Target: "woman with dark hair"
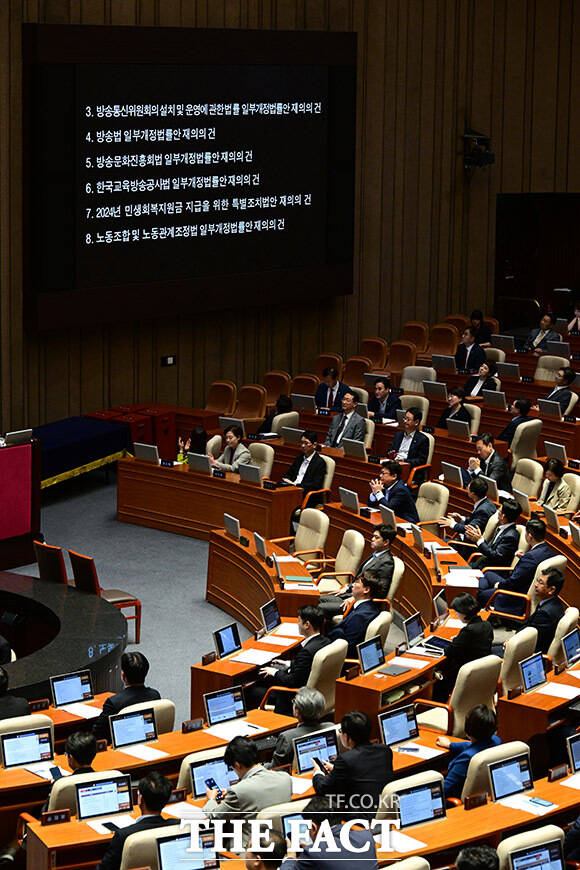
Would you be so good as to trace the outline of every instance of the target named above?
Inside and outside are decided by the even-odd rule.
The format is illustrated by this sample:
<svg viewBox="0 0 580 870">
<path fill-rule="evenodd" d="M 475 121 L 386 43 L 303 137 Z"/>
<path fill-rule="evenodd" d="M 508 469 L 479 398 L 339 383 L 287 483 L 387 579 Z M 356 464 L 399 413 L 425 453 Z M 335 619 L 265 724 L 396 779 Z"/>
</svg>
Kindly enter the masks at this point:
<svg viewBox="0 0 580 870">
<path fill-rule="evenodd" d="M 215 467 L 222 470 L 232 472 L 237 472 L 240 464 L 252 464 L 252 458 L 251 454 L 247 447 L 242 443 L 243 431 L 240 426 L 233 425 L 226 428 L 224 433 L 226 444 L 226 448 L 216 460 L 213 455 L 208 454 L 211 466 Z"/>
<path fill-rule="evenodd" d="M 466 716 L 464 728 L 468 741 L 454 741 L 446 736 L 437 737 L 436 741 L 437 745 L 449 750 L 451 756 L 444 782 L 445 797 L 460 798 L 465 782 L 470 761 L 473 756 L 479 752 L 501 744 L 500 738 L 496 735 L 497 723 L 496 713 L 485 705 L 481 704 L 471 709 Z"/>
<path fill-rule="evenodd" d="M 464 390 L 460 387 L 456 387 L 448 389 L 448 407 L 442 413 L 437 424 L 437 428 L 447 428 L 447 420 L 452 419 L 471 423 L 471 418 L 468 412 L 463 406 L 464 396 Z"/>
<path fill-rule="evenodd" d="M 493 376 L 496 374 L 497 368 L 495 361 L 491 360 L 486 360 L 479 368 L 478 373 L 470 376 L 465 385 L 464 389 L 467 396 L 475 396 L 480 395 L 483 390 L 491 390 L 496 391 L 497 385 Z"/>
<path fill-rule="evenodd" d="M 470 316 L 471 325 L 475 330 L 475 342 L 482 347 L 491 347 L 491 330 L 489 326 L 484 323 L 484 316 L 481 310 L 473 310 Z"/>
<path fill-rule="evenodd" d="M 285 395 L 280 395 L 276 402 L 276 406 L 272 414 L 267 415 L 262 423 L 256 431 L 256 434 L 268 433 L 272 432 L 272 424 L 275 417 L 281 414 L 291 412 L 293 409 L 293 404 L 291 398 Z"/>
<path fill-rule="evenodd" d="M 485 621 L 479 616 L 480 606 L 475 598 L 470 593 L 464 593 L 455 597 L 451 606 L 464 625 L 445 650 L 444 656 L 434 674 L 436 678 L 433 688 L 432 700 L 445 703 L 453 689 L 459 669 L 466 663 L 490 654 L 493 638 L 493 629 L 489 621 Z"/>
<path fill-rule="evenodd" d="M 549 458 L 544 465 L 544 476 L 545 478 L 540 496 L 536 504 L 541 507 L 546 505 L 559 513 L 566 513 L 572 495 L 569 485 L 563 480 L 564 470 L 564 466 L 560 459 L 554 458 Z"/>
</svg>

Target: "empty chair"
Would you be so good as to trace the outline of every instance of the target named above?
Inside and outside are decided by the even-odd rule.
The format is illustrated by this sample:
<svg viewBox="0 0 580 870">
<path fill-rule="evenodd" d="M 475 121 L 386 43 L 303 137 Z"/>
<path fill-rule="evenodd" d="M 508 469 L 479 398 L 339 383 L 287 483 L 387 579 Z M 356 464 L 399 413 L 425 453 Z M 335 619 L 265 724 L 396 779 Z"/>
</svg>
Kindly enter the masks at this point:
<svg viewBox="0 0 580 870">
<path fill-rule="evenodd" d="M 456 327 L 456 328 L 461 335 L 466 326 L 471 325 L 471 321 L 466 315 L 458 314 L 452 314 L 445 317 L 445 322 L 451 324 Z"/>
<path fill-rule="evenodd" d="M 291 393 L 302 395 L 314 395 L 319 385 L 320 380 L 316 375 L 308 373 L 301 373 L 293 378 L 291 385 Z"/>
<path fill-rule="evenodd" d="M 456 737 L 465 738 L 464 724 L 467 713 L 478 704 L 483 704 L 495 710 L 494 699 L 501 667 L 501 658 L 490 654 L 465 664 L 459 669 L 454 687 L 447 705 L 431 706 L 432 702 L 421 699 L 418 703 L 430 707 L 426 711 L 418 714 L 417 719 L 420 726 L 449 733 Z"/>
<path fill-rule="evenodd" d="M 249 384 L 241 387 L 238 394 L 238 400 L 232 416 L 238 419 L 242 419 L 246 425 L 257 424 L 261 423 L 265 415 L 266 409 L 266 390 L 263 386 L 256 384 Z"/>
<path fill-rule="evenodd" d="M 322 489 L 318 490 L 312 490 L 305 494 L 300 508 L 296 512 L 296 519 L 300 516 L 301 511 L 307 508 L 322 508 L 330 494 L 331 488 L 336 466 L 335 460 L 331 457 L 323 454 L 319 454 L 326 466 Z"/>
<path fill-rule="evenodd" d="M 499 329 L 500 331 L 500 325 L 499 320 L 495 318 L 490 316 L 486 316 L 483 321 L 491 330 L 492 334 L 500 334 Z"/>
<path fill-rule="evenodd" d="M 523 458 L 518 460 L 515 469 L 512 480 L 512 488 L 525 494 L 529 497 L 538 498 L 543 480 L 543 468 L 540 463 L 532 459 Z"/>
<path fill-rule="evenodd" d="M 388 371 L 390 372 L 391 380 L 394 386 L 398 385 L 402 373 L 405 367 L 415 365 L 417 352 L 415 344 L 406 340 L 400 340 L 391 343 L 389 352 Z"/>
<path fill-rule="evenodd" d="M 427 323 L 423 321 L 407 321 L 403 326 L 401 338 L 414 344 L 418 352 L 424 351 L 427 347 L 429 335 L 429 328 Z"/>
<path fill-rule="evenodd" d="M 562 643 L 562 638 L 576 627 L 578 623 L 580 613 L 577 607 L 568 607 L 564 614 L 558 622 L 553 640 L 548 650 L 548 655 L 551 659 L 553 664 L 556 665 L 564 661 L 564 653 Z"/>
<path fill-rule="evenodd" d="M 274 450 L 270 445 L 256 442 L 252 442 L 249 446 L 249 450 L 252 457 L 252 464 L 260 466 L 260 474 L 262 478 L 269 478 L 271 474 L 274 460 Z"/>
<path fill-rule="evenodd" d="M 207 442 L 206 447 L 206 454 L 212 455 L 216 460 L 222 452 L 222 434 L 212 436 Z"/>
<path fill-rule="evenodd" d="M 388 611 L 383 611 L 376 616 L 367 627 L 365 635 L 365 640 L 369 640 L 376 636 L 380 636 L 383 649 L 384 651 L 386 648 L 386 643 L 389 631 L 392 623 L 393 617 L 392 613 Z"/>
<path fill-rule="evenodd" d="M 572 473 L 565 473 L 562 478 L 568 485 L 572 494 L 567 510 L 568 513 L 573 513 L 577 511 L 580 504 L 580 476 Z"/>
<path fill-rule="evenodd" d="M 378 809 L 376 815 L 376 819 L 392 818 L 395 801 L 394 796 L 402 790 L 420 786 L 429 783 L 434 782 L 439 783 L 443 794 L 443 775 L 438 771 L 430 770 L 426 770 L 410 776 L 397 779 L 385 785 L 382 791 Z"/>
<path fill-rule="evenodd" d="M 39 576 L 41 580 L 67 585 L 68 582 L 62 549 L 61 547 L 46 544 L 39 541 L 34 541 L 33 544 L 39 571 Z"/>
<path fill-rule="evenodd" d="M 364 537 L 359 531 L 352 529 L 347 529 L 344 533 L 336 558 L 327 558 L 323 560 L 323 572 L 318 579 L 318 588 L 320 593 L 333 592 L 353 580 L 364 553 L 365 541 Z"/>
<path fill-rule="evenodd" d="M 237 389 L 235 383 L 229 380 L 213 381 L 210 388 L 205 410 L 217 413 L 218 415 L 227 416 L 232 413 L 236 403 L 236 397 Z"/>
<path fill-rule="evenodd" d="M 428 399 L 424 396 L 414 395 L 404 395 L 400 397 L 402 410 L 406 411 L 411 408 L 416 407 L 420 409 L 422 414 L 422 424 L 426 424 L 428 419 L 430 403 Z"/>
<path fill-rule="evenodd" d="M 305 564 L 309 561 L 308 556 L 312 558 L 323 558 L 325 545 L 329 527 L 329 517 L 321 511 L 311 508 L 302 510 L 296 535 L 281 538 L 271 539 L 272 543 L 287 543 L 294 546 L 293 555 Z"/>
<path fill-rule="evenodd" d="M 485 353 L 488 361 L 501 362 L 505 362 L 506 358 L 505 351 L 499 348 L 490 347 L 488 348 L 484 348 Z"/>
<path fill-rule="evenodd" d="M 44 714 L 32 714 L 30 715 L 12 717 L 0 720 L 0 734 L 5 734 L 22 731 L 44 728 L 50 728 L 53 744 L 54 746 L 54 724 L 51 718 Z"/>
<path fill-rule="evenodd" d="M 471 419 L 470 426 L 470 434 L 477 434 L 479 430 L 481 418 L 481 407 L 470 403 L 464 403 L 463 407 L 465 408 Z"/>
<path fill-rule="evenodd" d="M 431 526 L 430 531 L 437 535 L 439 531 L 437 520 L 441 517 L 446 516 L 449 498 L 449 491 L 447 487 L 437 482 L 427 482 L 422 484 L 419 488 L 416 506 L 421 526 L 428 522 Z"/>
<path fill-rule="evenodd" d="M 315 688 L 323 694 L 325 699 L 325 706 L 324 715 L 331 712 L 334 708 L 335 700 L 335 684 L 341 673 L 346 657 L 348 646 L 346 640 L 337 639 L 316 652 L 313 658 L 310 674 L 306 685 L 310 688 Z M 260 704 L 261 710 L 266 708 L 269 695 L 276 690 L 276 686 L 269 687 Z"/>
<path fill-rule="evenodd" d="M 276 402 L 280 395 L 290 396 L 290 390 L 291 378 L 288 373 L 283 371 L 274 370 L 264 373 L 263 384 L 266 390 L 266 404 L 275 406 Z"/>
<path fill-rule="evenodd" d="M 347 359 L 344 366 L 343 375 L 343 381 L 351 387 L 365 387 L 365 383 L 364 374 L 372 368 L 371 362 L 368 357 L 358 356 L 354 356 Z"/>
<path fill-rule="evenodd" d="M 527 754 L 529 759 L 530 750 L 528 745 L 521 741 L 512 741 L 479 751 L 471 758 L 461 796 L 463 802 L 467 796 L 490 790 L 489 773 L 489 764 L 518 755 Z"/>
<path fill-rule="evenodd" d="M 507 870 L 511 867 L 510 854 L 515 851 L 542 844 L 550 841 L 559 840 L 563 847 L 564 839 L 564 831 L 560 828 L 554 825 L 546 825 L 538 828 L 520 833 L 502 840 L 497 847 L 497 851 L 499 860 L 499 870 Z"/>
<path fill-rule="evenodd" d="M 524 458 L 535 459 L 537 455 L 537 441 L 542 428 L 542 421 L 538 419 L 534 419 L 521 424 L 517 427 L 510 446 L 512 468 L 515 468 L 519 460 Z"/>
<path fill-rule="evenodd" d="M 516 633 L 508 639 L 505 645 L 505 650 L 500 673 L 501 689 L 502 695 L 507 693 L 511 689 L 521 684 L 521 674 L 518 666 L 521 661 L 534 653 L 537 641 L 538 634 L 537 629 L 531 627 L 527 627 Z"/>
<path fill-rule="evenodd" d="M 107 771 L 93 772 L 81 774 L 76 773 L 74 776 L 64 776 L 54 782 L 50 792 L 48 807 L 49 812 L 67 809 L 71 810 L 71 815 L 77 815 L 76 786 L 96 781 L 105 780 L 124 775 L 118 770 L 105 770 Z"/>
<path fill-rule="evenodd" d="M 364 444 L 366 448 L 372 448 L 373 441 L 375 432 L 375 422 L 369 418 L 365 418 L 365 426 L 366 430 L 364 440 Z"/>
<path fill-rule="evenodd" d="M 534 380 L 538 381 L 555 382 L 556 375 L 559 370 L 568 366 L 570 361 L 565 358 L 559 356 L 543 355 L 539 357 L 536 369 L 534 375 Z"/>
<path fill-rule="evenodd" d="M 396 556 L 393 556 L 394 566 L 393 574 L 386 599 L 389 603 L 393 602 L 404 575 L 405 567 L 403 560 Z"/>
<path fill-rule="evenodd" d="M 361 339 L 360 356 L 370 359 L 372 370 L 380 370 L 384 369 L 386 362 L 388 350 L 388 344 L 382 337 L 370 337 Z"/>
<path fill-rule="evenodd" d="M 428 350 L 431 355 L 435 354 L 440 355 L 454 355 L 456 351 L 459 340 L 459 333 L 456 327 L 450 323 L 441 323 L 433 326 L 430 333 L 430 342 Z"/>
<path fill-rule="evenodd" d="M 122 610 L 129 607 L 134 609 L 134 614 L 128 616 L 124 614 L 126 619 L 135 621 L 135 642 L 140 643 L 141 617 L 141 601 L 129 593 L 116 589 L 103 590 L 100 586 L 93 558 L 68 550 L 76 588 L 90 594 L 96 594 L 113 604 L 117 609 Z"/>
<path fill-rule="evenodd" d="M 404 368 L 402 372 L 400 385 L 401 389 L 409 392 L 420 393 L 424 393 L 423 381 L 437 381 L 437 374 L 434 368 L 427 366 L 422 366 L 412 365 Z"/>
<path fill-rule="evenodd" d="M 164 698 L 156 700 L 142 702 L 123 708 L 123 713 L 136 712 L 153 708 L 157 730 L 159 734 L 172 732 L 174 728 L 175 714 L 175 705 L 173 701 Z"/>
<path fill-rule="evenodd" d="M 317 357 L 315 365 L 315 371 L 319 380 L 322 380 L 323 376 L 323 371 L 327 368 L 335 368 L 338 372 L 339 380 L 342 380 L 343 362 L 343 358 L 341 354 L 328 352 L 329 353 L 322 353 Z"/>
<path fill-rule="evenodd" d="M 298 428 L 299 424 L 299 412 L 295 411 L 291 411 L 282 414 L 278 414 L 273 418 L 271 426 L 271 431 L 280 434 L 282 427 Z"/>
</svg>

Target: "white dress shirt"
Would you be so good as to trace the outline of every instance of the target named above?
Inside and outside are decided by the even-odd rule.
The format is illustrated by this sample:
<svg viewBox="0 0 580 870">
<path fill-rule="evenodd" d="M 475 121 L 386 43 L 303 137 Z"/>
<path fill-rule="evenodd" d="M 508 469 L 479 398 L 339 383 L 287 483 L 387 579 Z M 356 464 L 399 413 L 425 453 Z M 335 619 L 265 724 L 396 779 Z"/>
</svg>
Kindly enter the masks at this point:
<svg viewBox="0 0 580 870">
<path fill-rule="evenodd" d="M 355 413 L 353 409 L 349 414 L 345 415 L 344 424 L 340 433 L 336 439 L 336 445 L 340 444 L 343 438 L 348 424 L 352 416 Z"/>
<path fill-rule="evenodd" d="M 296 485 L 300 485 L 302 482 L 311 460 L 315 454 L 315 451 L 308 457 L 305 456 L 302 463 L 300 467 L 296 478 L 294 482 Z"/>
<path fill-rule="evenodd" d="M 395 458 L 400 461 L 401 460 L 406 461 L 408 454 L 415 432 L 411 434 L 405 433 L 402 440 L 401 444 Z"/>
</svg>

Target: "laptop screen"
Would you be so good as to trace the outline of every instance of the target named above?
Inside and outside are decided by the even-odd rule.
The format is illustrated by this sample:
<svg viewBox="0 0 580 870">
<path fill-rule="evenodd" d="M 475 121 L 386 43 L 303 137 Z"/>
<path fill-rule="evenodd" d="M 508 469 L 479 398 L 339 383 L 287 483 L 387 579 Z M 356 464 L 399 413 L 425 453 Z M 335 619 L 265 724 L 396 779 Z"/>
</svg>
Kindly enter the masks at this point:
<svg viewBox="0 0 580 870">
<path fill-rule="evenodd" d="M 275 599 L 272 599 L 260 608 L 262 619 L 266 632 L 269 632 L 281 624 L 281 619 Z"/>
<path fill-rule="evenodd" d="M 423 534 L 421 528 L 414 524 L 411 524 L 412 531 L 414 540 L 414 545 L 417 550 L 423 555 L 424 549 L 424 539 Z"/>
<path fill-rule="evenodd" d="M 435 618 L 438 618 L 448 614 L 448 607 L 445 595 L 445 590 L 443 589 L 433 598 L 433 606 L 434 610 Z"/>
<path fill-rule="evenodd" d="M 237 623 L 233 623 L 223 628 L 218 630 L 213 633 L 217 653 L 219 658 L 226 656 L 241 649 L 241 644 L 238 627 Z"/>
<path fill-rule="evenodd" d="M 577 627 L 563 637 L 562 642 L 564 654 L 566 659 L 566 663 L 568 667 L 580 658 L 580 633 Z"/>
<path fill-rule="evenodd" d="M 199 830 L 198 849 L 191 851 L 191 833 L 179 833 L 159 838 L 157 842 L 159 870 L 217 870 L 220 864 L 215 845 L 214 830 Z"/>
<path fill-rule="evenodd" d="M 439 819 L 445 818 L 446 812 L 441 781 L 437 781 L 402 790 L 397 792 L 399 801 L 399 815 L 401 828 Z"/>
<path fill-rule="evenodd" d="M 306 773 L 314 768 L 313 758 L 318 758 L 324 761 L 333 762 L 338 754 L 337 736 L 335 728 L 332 729 L 313 733 L 293 740 L 298 770 L 299 773 Z"/>
<path fill-rule="evenodd" d="M 157 733 L 153 708 L 118 714 L 110 717 L 113 746 L 117 749 L 132 744 L 156 740 Z"/>
<path fill-rule="evenodd" d="M 53 748 L 50 728 L 40 728 L 1 735 L 2 747 L 2 755 L 5 768 L 34 763 L 50 761 L 53 759 Z"/>
<path fill-rule="evenodd" d="M 567 746 L 571 769 L 574 774 L 580 770 L 580 733 L 576 733 L 567 738 Z"/>
<path fill-rule="evenodd" d="M 510 853 L 510 861 L 512 870 L 563 870 L 564 866 L 562 844 L 559 839 L 552 841 L 533 845 Z"/>
<path fill-rule="evenodd" d="M 403 625 L 408 647 L 410 646 L 422 639 L 423 639 L 423 626 L 420 613 L 418 612 L 405 620 Z"/>
<path fill-rule="evenodd" d="M 358 654 L 362 672 L 364 674 L 371 670 L 385 664 L 385 659 L 381 637 L 376 636 L 358 645 Z"/>
<path fill-rule="evenodd" d="M 50 678 L 53 701 L 55 706 L 61 706 L 67 704 L 92 700 L 94 696 L 91 679 L 91 675 L 89 669 L 77 672 L 53 677 Z"/>
<path fill-rule="evenodd" d="M 240 540 L 240 525 L 239 520 L 231 515 L 224 513 L 224 526 L 226 533 L 236 540 Z"/>
<path fill-rule="evenodd" d="M 239 780 L 234 770 L 228 767 L 222 757 L 217 757 L 212 759 L 208 759 L 191 763 L 190 766 L 193 788 L 193 794 L 195 798 L 200 798 L 205 797 L 207 785 L 205 780 L 213 778 L 220 789 L 225 792 L 232 784 Z"/>
<path fill-rule="evenodd" d="M 418 736 L 419 732 L 414 705 L 410 705 L 405 707 L 399 708 L 393 711 L 384 713 L 379 715 L 379 720 L 384 744 L 390 746 Z"/>
<path fill-rule="evenodd" d="M 76 791 L 78 814 L 79 820 L 101 816 L 112 815 L 123 812 L 131 813 L 133 806 L 130 775 L 123 775 L 76 785 Z"/>
<path fill-rule="evenodd" d="M 546 679 L 543 663 L 542 653 L 535 653 L 519 663 L 524 691 L 528 692 L 545 683 Z"/>
<path fill-rule="evenodd" d="M 525 753 L 521 755 L 511 757 L 488 765 L 493 799 L 495 801 L 513 794 L 521 793 L 533 787 L 533 782 L 528 755 Z"/>
<path fill-rule="evenodd" d="M 210 725 L 215 725 L 222 722 L 244 717 L 246 715 L 246 711 L 243 691 L 242 687 L 235 687 L 203 695 L 207 714 L 207 720 Z"/>
</svg>

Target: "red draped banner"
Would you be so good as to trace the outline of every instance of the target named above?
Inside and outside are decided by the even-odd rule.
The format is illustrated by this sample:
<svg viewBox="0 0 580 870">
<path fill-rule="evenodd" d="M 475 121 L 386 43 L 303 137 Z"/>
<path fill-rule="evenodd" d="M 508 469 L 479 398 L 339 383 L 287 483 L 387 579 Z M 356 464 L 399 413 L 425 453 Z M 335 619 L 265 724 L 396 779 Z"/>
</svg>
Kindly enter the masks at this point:
<svg viewBox="0 0 580 870">
<path fill-rule="evenodd" d="M 31 444 L 20 446 L 8 447 L 0 449 L 0 540 L 26 534 L 31 531 Z"/>
</svg>

